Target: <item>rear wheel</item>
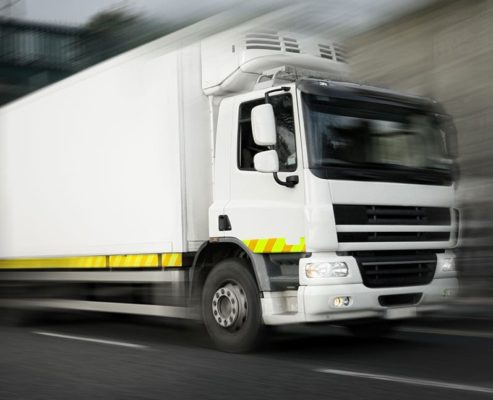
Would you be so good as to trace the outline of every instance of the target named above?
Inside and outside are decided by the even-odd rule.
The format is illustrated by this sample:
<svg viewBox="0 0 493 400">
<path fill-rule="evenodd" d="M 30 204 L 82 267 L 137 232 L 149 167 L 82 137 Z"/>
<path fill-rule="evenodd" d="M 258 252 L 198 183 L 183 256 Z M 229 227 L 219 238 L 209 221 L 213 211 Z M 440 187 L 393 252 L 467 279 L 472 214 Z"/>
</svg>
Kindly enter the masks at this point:
<svg viewBox="0 0 493 400">
<path fill-rule="evenodd" d="M 254 278 L 250 272 L 248 263 L 243 259 L 231 258 L 218 263 L 209 274 L 205 282 L 202 298 L 202 314 L 207 331 L 218 348 L 228 352 L 245 352 L 250 351 L 257 347 L 263 335 L 263 326 L 260 301 L 260 295 Z"/>
</svg>

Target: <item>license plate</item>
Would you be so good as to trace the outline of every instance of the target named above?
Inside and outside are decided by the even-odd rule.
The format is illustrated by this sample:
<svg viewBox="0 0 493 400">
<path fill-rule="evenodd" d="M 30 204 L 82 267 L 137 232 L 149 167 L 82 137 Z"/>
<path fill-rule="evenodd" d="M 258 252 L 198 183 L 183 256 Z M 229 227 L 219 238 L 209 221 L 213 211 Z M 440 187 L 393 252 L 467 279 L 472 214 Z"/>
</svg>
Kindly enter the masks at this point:
<svg viewBox="0 0 493 400">
<path fill-rule="evenodd" d="M 385 318 L 388 319 L 396 319 L 411 318 L 416 317 L 417 312 L 415 307 L 407 307 L 405 308 L 395 308 L 386 310 L 385 314 Z"/>
</svg>

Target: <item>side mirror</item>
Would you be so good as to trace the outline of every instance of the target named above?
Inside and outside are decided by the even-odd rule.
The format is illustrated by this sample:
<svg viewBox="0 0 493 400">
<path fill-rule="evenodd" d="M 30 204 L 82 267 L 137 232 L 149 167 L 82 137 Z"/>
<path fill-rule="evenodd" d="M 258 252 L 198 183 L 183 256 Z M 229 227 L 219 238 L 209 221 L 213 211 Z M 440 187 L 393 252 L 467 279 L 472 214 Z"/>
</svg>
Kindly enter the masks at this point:
<svg viewBox="0 0 493 400">
<path fill-rule="evenodd" d="M 256 171 L 267 173 L 273 173 L 278 172 L 279 168 L 279 162 L 277 152 L 274 150 L 268 150 L 257 153 L 254 157 L 254 167 Z"/>
<path fill-rule="evenodd" d="M 271 104 L 262 104 L 253 108 L 251 114 L 251 121 L 253 137 L 256 144 L 260 146 L 275 146 L 277 138 L 275 118 L 273 108 Z"/>
</svg>

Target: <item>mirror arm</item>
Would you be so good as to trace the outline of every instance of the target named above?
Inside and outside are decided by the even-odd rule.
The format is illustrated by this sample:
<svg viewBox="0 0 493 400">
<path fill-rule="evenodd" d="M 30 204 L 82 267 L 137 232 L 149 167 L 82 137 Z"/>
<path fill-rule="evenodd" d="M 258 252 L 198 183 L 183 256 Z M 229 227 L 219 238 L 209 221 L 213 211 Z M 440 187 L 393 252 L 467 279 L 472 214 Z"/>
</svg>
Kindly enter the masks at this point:
<svg viewBox="0 0 493 400">
<path fill-rule="evenodd" d="M 285 181 L 280 180 L 280 179 L 277 172 L 274 172 L 273 175 L 274 179 L 279 185 L 284 186 L 290 188 L 294 188 L 299 182 L 299 177 L 296 175 L 292 175 L 287 177 Z M 268 146 L 269 150 L 275 150 L 275 146 Z"/>
<path fill-rule="evenodd" d="M 281 181 L 278 176 L 278 172 L 274 172 L 273 175 L 275 181 L 280 185 L 290 188 L 294 188 L 299 182 L 299 177 L 296 175 L 287 176 L 286 181 Z"/>
</svg>

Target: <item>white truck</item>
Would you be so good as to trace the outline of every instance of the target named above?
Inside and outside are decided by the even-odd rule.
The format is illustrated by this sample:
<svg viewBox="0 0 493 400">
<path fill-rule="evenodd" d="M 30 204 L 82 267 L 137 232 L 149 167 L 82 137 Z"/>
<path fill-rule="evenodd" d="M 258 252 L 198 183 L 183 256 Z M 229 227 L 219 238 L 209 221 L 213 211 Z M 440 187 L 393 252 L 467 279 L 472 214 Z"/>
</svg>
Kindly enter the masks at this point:
<svg viewBox="0 0 493 400">
<path fill-rule="evenodd" d="M 202 319 L 216 346 L 227 351 L 246 351 L 256 346 L 265 325 L 339 321 L 358 333 L 381 332 L 394 321 L 439 308 L 458 288 L 452 249 L 457 243 L 458 220 L 455 208 L 450 120 L 434 101 L 340 80 L 347 67 L 343 48 L 324 39 L 299 37 L 285 32 L 267 32 L 236 28 L 181 47 L 166 37 L 106 61 L 0 109 L 0 292 L 4 305 L 85 310 Z"/>
</svg>

